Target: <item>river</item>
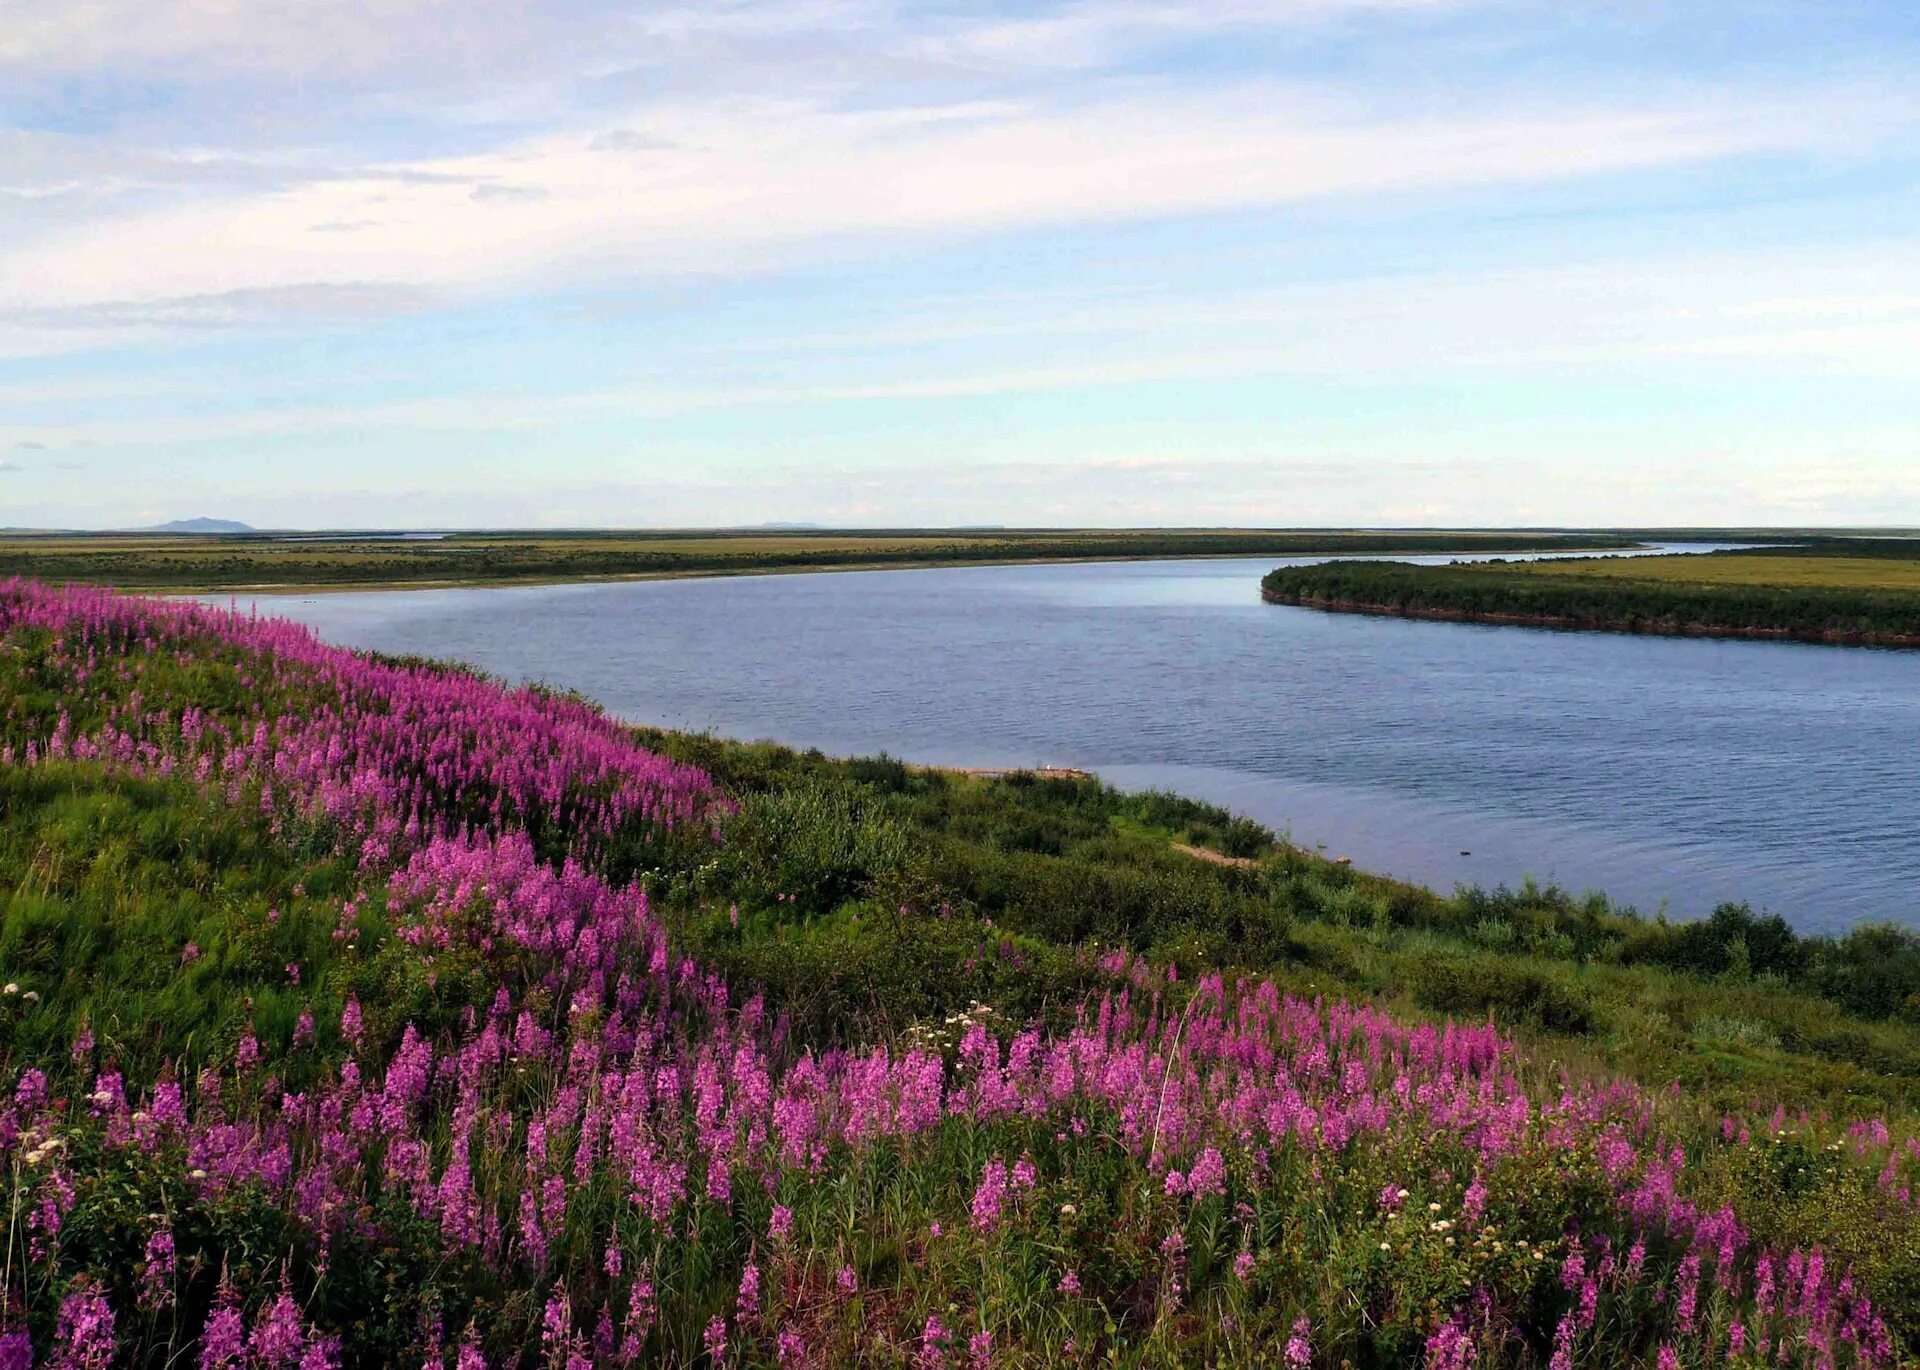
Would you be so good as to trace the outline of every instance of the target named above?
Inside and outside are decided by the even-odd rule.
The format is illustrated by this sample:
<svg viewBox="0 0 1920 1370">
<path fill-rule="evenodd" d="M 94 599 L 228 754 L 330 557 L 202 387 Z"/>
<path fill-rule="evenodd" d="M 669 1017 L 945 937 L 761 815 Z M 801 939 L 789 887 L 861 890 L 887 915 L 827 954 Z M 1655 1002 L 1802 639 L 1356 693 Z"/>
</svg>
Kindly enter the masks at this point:
<svg viewBox="0 0 1920 1370">
<path fill-rule="evenodd" d="M 840 572 L 541 587 L 447 589 L 261 598 L 261 612 L 289 615 L 342 644 L 466 660 L 504 677 L 577 688 L 630 720 L 857 754 L 887 751 L 910 760 L 970 766 L 1047 765 L 1087 768 L 1126 788 L 1161 787 L 1221 802 L 1357 866 L 1437 885 L 1514 883 L 1528 876 L 1691 918 L 1726 900 L 1746 900 L 1816 932 L 1878 919 L 1920 925 L 1920 654 L 1779 643 L 1561 632 L 1334 614 L 1261 604 L 1257 581 L 1273 566 L 1321 560 L 1261 558 Z"/>
</svg>

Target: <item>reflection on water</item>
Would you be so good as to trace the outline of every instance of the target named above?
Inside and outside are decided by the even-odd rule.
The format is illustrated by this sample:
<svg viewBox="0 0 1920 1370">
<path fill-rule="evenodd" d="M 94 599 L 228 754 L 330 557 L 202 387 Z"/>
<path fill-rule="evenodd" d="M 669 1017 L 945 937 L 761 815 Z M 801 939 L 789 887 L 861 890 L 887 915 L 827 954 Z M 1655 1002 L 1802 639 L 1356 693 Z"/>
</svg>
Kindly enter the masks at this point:
<svg viewBox="0 0 1920 1370">
<path fill-rule="evenodd" d="M 1365 867 L 1440 885 L 1510 882 L 1529 874 L 1694 917 L 1722 899 L 1748 899 L 1817 930 L 1880 918 L 1920 924 L 1920 756 L 1920 655 L 1791 644 L 1579 634 L 1339 615 L 1260 604 L 1256 584 L 1275 559 L 880 571 L 532 588 L 388 592 L 260 601 L 342 643 L 465 659 L 504 676 L 576 687 L 636 721 L 947 764 L 1086 766 L 1125 786 L 1158 785 L 1218 800 Z"/>
</svg>

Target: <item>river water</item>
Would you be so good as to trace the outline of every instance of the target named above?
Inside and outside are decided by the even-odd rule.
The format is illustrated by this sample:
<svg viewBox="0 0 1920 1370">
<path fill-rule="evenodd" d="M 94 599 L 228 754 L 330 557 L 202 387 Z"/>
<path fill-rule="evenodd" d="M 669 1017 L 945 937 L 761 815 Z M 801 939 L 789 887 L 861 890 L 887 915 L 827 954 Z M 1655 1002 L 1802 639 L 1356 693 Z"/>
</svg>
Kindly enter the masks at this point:
<svg viewBox="0 0 1920 1370">
<path fill-rule="evenodd" d="M 1257 582 L 1278 558 L 818 573 L 552 587 L 401 591 L 260 599 L 261 611 L 297 618 L 337 643 L 466 660 L 505 677 L 577 688 L 634 721 L 942 764 L 1079 766 L 1128 788 L 1161 787 L 1220 802 L 1359 866 L 1436 885 L 1512 883 L 1529 876 L 1691 918 L 1726 900 L 1746 900 L 1818 932 L 1881 919 L 1920 927 L 1920 653 L 1773 643 L 1559 632 L 1346 615 L 1261 604 Z"/>
</svg>

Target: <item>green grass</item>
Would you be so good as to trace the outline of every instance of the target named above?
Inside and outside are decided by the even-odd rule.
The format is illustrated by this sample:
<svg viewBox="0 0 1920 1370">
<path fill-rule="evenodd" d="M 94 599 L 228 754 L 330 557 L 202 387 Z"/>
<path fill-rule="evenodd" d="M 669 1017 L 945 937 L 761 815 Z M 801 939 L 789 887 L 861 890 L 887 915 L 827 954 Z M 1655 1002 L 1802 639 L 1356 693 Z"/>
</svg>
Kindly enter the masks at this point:
<svg viewBox="0 0 1920 1370">
<path fill-rule="evenodd" d="M 1223 965 L 1271 972 L 1295 989 L 1374 998 L 1419 1013 L 1493 1019 L 1580 1061 L 1654 1082 L 1685 1080 L 1705 1101 L 1734 1106 L 1759 1093 L 1849 1111 L 1920 1104 L 1920 943 L 1902 931 L 1865 927 L 1840 940 L 1799 937 L 1780 920 L 1730 905 L 1704 922 L 1674 923 L 1552 888 L 1468 889 L 1447 895 L 1354 870 L 1292 846 L 1224 809 L 1166 794 L 1119 792 L 1096 781 L 1033 776 L 981 779 L 908 768 L 887 758 L 840 761 L 772 746 L 647 730 L 647 743 L 706 767 L 746 801 L 725 850 L 711 866 L 664 889 L 676 905 L 714 910 L 688 922 L 704 957 L 768 988 L 804 1029 L 826 1034 L 852 1020 L 884 1034 L 983 1000 L 1018 1018 L 1072 1003 L 1082 969 L 1074 948 L 1119 945 L 1193 973 Z M 1204 862 L 1175 850 L 1175 842 L 1261 858 L 1252 869 Z M 734 927 L 718 912 L 735 904 L 784 910 Z M 901 905 L 944 916 L 901 918 Z"/>
<path fill-rule="evenodd" d="M 1488 564 L 1461 568 L 1466 572 L 1497 576 L 1517 572 L 1548 580 L 1571 579 L 1698 587 L 1743 586 L 1920 592 L 1920 541 L 1910 548 L 1910 558 L 1824 555 L 1814 550 L 1802 555 L 1731 553 Z"/>
<path fill-rule="evenodd" d="M 1907 934 L 1867 928 L 1839 941 L 1802 937 L 1735 907 L 1704 923 L 1674 924 L 1538 887 L 1443 894 L 1357 872 L 1291 846 L 1227 811 L 1170 795 L 1121 793 L 1094 781 L 1022 775 L 985 779 L 652 731 L 645 741 L 712 769 L 743 801 L 720 853 L 648 877 L 694 953 L 744 983 L 760 983 L 801 1032 L 825 1042 L 859 1032 L 889 1036 L 982 1000 L 1018 1021 L 1069 1009 L 1092 983 L 1082 948 L 1123 947 L 1184 968 L 1241 967 L 1273 973 L 1295 989 L 1377 998 L 1413 1012 L 1493 1019 L 1579 1059 L 1649 1081 L 1686 1080 L 1707 1100 L 1735 1104 L 1756 1093 L 1849 1110 L 1914 1104 L 1920 1083 L 1920 952 Z M 351 957 L 332 935 L 352 868 L 334 855 L 292 847 L 251 814 L 211 802 L 185 782 L 128 781 L 77 764 L 31 771 L 0 767 L 0 961 L 8 978 L 46 997 L 42 1011 L 0 1018 L 0 1056 L 57 1052 L 84 1020 L 135 1065 L 203 1060 L 252 1023 L 267 1043 L 289 1043 L 299 1005 L 318 999 L 323 1020 L 352 992 L 390 1023 L 448 1021 L 464 1004 L 457 967 L 428 987 L 404 955 L 385 956 L 385 910 L 362 911 Z M 1175 850 L 1175 842 L 1261 858 L 1252 869 L 1209 863 Z M 288 984 L 287 964 L 302 965 L 305 984 Z"/>
</svg>

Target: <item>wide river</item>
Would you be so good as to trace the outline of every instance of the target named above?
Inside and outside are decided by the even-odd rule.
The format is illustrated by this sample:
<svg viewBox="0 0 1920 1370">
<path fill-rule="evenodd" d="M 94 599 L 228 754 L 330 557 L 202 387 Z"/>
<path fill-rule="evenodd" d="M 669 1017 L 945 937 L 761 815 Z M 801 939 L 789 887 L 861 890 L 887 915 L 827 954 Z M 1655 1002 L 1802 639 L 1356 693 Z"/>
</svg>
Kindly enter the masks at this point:
<svg viewBox="0 0 1920 1370">
<path fill-rule="evenodd" d="M 548 587 L 406 591 L 261 598 L 260 610 L 302 620 L 336 643 L 467 660 L 501 676 L 577 688 L 634 721 L 942 764 L 1085 767 L 1126 788 L 1161 787 L 1221 802 L 1357 865 L 1445 888 L 1539 878 L 1689 918 L 1741 899 L 1823 932 L 1874 919 L 1920 924 L 1920 652 L 1544 631 L 1343 615 L 1261 604 L 1256 584 L 1276 558 L 820 573 Z"/>
</svg>

